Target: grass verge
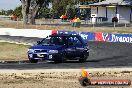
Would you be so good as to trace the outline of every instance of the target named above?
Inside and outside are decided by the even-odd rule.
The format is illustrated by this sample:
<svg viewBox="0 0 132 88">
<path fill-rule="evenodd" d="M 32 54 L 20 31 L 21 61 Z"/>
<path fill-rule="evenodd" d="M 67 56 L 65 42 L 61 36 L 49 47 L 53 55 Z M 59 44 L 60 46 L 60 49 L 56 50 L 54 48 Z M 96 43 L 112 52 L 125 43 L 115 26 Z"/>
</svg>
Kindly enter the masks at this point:
<svg viewBox="0 0 132 88">
<path fill-rule="evenodd" d="M 0 42 L 0 51 L 1 49 L 0 56 L 0 61 L 4 61 L 2 60 L 6 61 L 10 61 L 15 60 L 13 61 L 22 60 L 27 60 L 27 49 L 31 46 L 27 45 L 17 44 L 4 42 Z"/>
</svg>

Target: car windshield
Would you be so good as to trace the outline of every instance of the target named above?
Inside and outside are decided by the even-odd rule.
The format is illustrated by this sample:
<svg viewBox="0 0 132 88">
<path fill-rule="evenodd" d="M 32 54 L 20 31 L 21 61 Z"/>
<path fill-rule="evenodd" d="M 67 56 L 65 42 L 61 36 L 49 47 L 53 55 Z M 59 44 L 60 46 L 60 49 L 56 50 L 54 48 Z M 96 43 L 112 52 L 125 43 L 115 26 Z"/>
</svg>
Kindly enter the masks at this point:
<svg viewBox="0 0 132 88">
<path fill-rule="evenodd" d="M 61 36 L 62 37 L 58 36 L 60 37 L 56 36 L 50 36 L 48 37 L 43 40 L 42 40 L 40 44 L 45 45 L 65 45 L 66 44 L 65 40 L 66 42 L 66 38 Z"/>
</svg>

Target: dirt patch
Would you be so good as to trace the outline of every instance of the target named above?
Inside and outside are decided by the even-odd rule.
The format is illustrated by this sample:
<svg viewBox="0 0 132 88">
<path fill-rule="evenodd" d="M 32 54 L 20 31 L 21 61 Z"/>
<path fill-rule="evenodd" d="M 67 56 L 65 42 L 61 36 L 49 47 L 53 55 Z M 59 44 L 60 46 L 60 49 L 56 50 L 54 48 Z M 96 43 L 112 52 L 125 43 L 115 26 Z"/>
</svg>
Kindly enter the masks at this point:
<svg viewBox="0 0 132 88">
<path fill-rule="evenodd" d="M 80 76 L 82 71 L 73 69 L 68 70 L 64 69 L 58 70 L 60 69 L 51 69 L 53 70 L 48 69 L 46 70 L 9 70 L 1 70 L 0 75 L 0 80 L 1 80 L 0 84 L 0 88 L 33 88 L 81 88 L 83 87 L 79 84 L 78 79 Z M 127 71 L 123 69 L 123 70 L 112 71 L 112 69 L 107 71 L 105 71 L 100 69 L 100 71 L 94 71 L 97 69 L 91 70 L 93 69 L 89 70 L 90 75 L 90 79 L 128 79 L 132 80 L 132 71 L 130 70 Z M 132 86 L 127 86 L 121 87 L 113 86 L 112 88 L 127 88 L 131 88 Z M 93 88 L 111 88 L 111 87 L 106 86 L 104 87 L 92 87 Z M 90 87 L 88 87 L 88 88 L 92 88 Z M 87 70 L 88 72 L 88 69 Z"/>
</svg>

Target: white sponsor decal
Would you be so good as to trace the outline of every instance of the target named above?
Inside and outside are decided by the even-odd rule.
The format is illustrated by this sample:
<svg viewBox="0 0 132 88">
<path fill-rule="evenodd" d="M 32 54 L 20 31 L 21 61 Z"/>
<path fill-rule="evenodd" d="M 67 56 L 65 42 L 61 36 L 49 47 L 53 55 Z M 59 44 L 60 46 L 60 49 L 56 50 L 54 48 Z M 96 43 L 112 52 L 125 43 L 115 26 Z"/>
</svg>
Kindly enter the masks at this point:
<svg viewBox="0 0 132 88">
<path fill-rule="evenodd" d="M 103 40 L 105 41 L 109 41 L 110 39 L 110 34 L 108 33 L 102 33 Z"/>
<path fill-rule="evenodd" d="M 132 37 L 129 37 L 117 36 L 113 34 L 112 35 L 112 40 L 110 41 L 115 42 L 127 42 L 132 43 Z"/>
<path fill-rule="evenodd" d="M 79 33 L 79 34 L 83 39 L 87 39 L 88 37 L 88 35 Z"/>
</svg>

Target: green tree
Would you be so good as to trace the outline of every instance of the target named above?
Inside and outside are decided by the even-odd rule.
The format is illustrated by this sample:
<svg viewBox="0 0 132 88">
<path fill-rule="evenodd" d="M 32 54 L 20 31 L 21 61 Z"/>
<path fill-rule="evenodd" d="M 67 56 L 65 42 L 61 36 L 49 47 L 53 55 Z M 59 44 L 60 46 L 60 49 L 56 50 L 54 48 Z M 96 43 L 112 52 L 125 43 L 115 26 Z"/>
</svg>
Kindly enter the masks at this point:
<svg viewBox="0 0 132 88">
<path fill-rule="evenodd" d="M 39 12 L 38 13 L 37 19 L 38 18 L 51 18 L 52 12 L 51 14 L 50 8 L 44 7 L 45 8 L 41 8 Z"/>
<path fill-rule="evenodd" d="M 6 15 L 6 11 L 2 9 L 0 13 L 0 15 Z"/>
<path fill-rule="evenodd" d="M 53 13 L 59 15 L 57 16 L 65 15 L 72 16 L 70 15 L 75 15 L 75 4 L 76 4 L 74 0 L 53 0 L 52 3 L 53 7 L 52 8 Z"/>
<path fill-rule="evenodd" d="M 15 15 L 20 18 L 22 18 L 22 12 L 21 14 L 22 6 L 17 6 L 19 7 L 16 7 L 13 13 Z"/>
<path fill-rule="evenodd" d="M 7 12 L 6 15 L 12 15 L 14 11 L 12 9 L 5 11 Z"/>
<path fill-rule="evenodd" d="M 42 7 L 47 7 L 49 4 L 50 0 L 20 0 L 22 4 L 22 8 L 23 22 L 25 24 L 30 23 L 31 24 L 35 24 L 35 18 L 39 11 Z"/>
<path fill-rule="evenodd" d="M 64 15 L 64 14 L 68 16 L 70 17 L 68 18 L 70 18 L 74 17 L 77 11 L 75 10 L 79 7 L 77 6 L 81 4 L 82 5 L 86 5 L 100 1 L 98 0 L 52 0 L 52 10 L 53 14 L 55 14 L 59 16 Z"/>
<path fill-rule="evenodd" d="M 101 1 L 105 1 L 103 0 L 79 0 L 79 3 L 82 5 L 86 5 L 90 4 Z"/>
</svg>

